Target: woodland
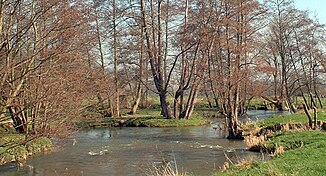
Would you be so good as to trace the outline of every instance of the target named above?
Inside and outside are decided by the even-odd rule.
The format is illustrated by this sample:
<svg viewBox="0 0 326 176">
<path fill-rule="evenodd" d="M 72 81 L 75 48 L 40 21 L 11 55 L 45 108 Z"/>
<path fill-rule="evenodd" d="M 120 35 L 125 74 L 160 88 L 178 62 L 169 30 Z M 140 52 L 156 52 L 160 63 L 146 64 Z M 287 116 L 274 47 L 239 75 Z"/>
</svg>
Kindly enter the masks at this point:
<svg viewBox="0 0 326 176">
<path fill-rule="evenodd" d="M 0 0 L 0 126 L 11 125 L 17 132 L 30 135 L 64 136 L 75 130 L 76 122 L 96 117 L 84 112 L 91 107 L 95 107 L 104 117 L 120 118 L 123 113 L 137 114 L 138 110 L 154 108 L 150 97 L 157 98 L 162 117 L 169 119 L 177 119 L 184 120 L 191 119 L 198 99 L 203 99 L 209 108 L 227 120 L 229 139 L 242 138 L 238 119 L 247 111 L 250 101 L 261 96 L 267 103 L 271 103 L 276 110 L 296 112 L 300 108 L 314 109 L 314 107 L 323 108 L 322 99 L 326 94 L 325 25 L 321 24 L 310 12 L 296 9 L 291 0 L 202 0 L 83 0 Z M 297 96 L 303 100 L 303 104 L 295 104 Z"/>
</svg>

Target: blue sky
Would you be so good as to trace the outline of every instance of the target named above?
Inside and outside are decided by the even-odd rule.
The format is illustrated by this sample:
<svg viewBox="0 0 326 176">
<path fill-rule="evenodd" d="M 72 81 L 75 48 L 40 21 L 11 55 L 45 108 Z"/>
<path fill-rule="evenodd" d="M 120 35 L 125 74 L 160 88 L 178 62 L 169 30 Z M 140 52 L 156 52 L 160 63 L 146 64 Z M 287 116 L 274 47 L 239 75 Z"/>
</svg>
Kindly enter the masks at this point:
<svg viewBox="0 0 326 176">
<path fill-rule="evenodd" d="M 317 20 L 318 19 L 320 23 L 325 24 L 326 24 L 326 0 L 294 0 L 295 6 L 296 7 L 301 10 L 309 10 L 311 15 L 311 17 L 317 16 Z"/>
</svg>

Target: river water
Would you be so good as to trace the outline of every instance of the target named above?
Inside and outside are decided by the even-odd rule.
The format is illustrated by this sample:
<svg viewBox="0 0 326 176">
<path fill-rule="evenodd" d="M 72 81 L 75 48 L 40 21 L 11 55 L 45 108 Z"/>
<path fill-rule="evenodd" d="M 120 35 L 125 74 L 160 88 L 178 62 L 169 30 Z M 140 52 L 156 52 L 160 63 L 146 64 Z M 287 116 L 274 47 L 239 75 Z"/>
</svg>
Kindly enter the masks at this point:
<svg viewBox="0 0 326 176">
<path fill-rule="evenodd" d="M 148 175 L 165 162 L 177 167 L 178 172 L 187 172 L 197 176 L 203 176 L 210 175 L 217 170 L 227 161 L 237 162 L 246 159 L 264 159 L 264 155 L 247 151 L 243 141 L 234 141 L 225 139 L 226 131 L 222 128 L 220 120 L 211 125 L 196 127 L 168 128 L 137 128 L 133 127 L 89 129 L 82 130 L 69 138 L 62 147 L 49 154 L 29 158 L 22 167 L 18 167 L 14 164 L 0 167 L 0 175 L 11 176 L 15 175 L 42 176 L 59 176 L 63 175 L 72 176 L 131 176 Z M 251 111 L 250 117 L 254 119 L 264 117 L 259 115 L 264 113 L 264 111 Z"/>
</svg>

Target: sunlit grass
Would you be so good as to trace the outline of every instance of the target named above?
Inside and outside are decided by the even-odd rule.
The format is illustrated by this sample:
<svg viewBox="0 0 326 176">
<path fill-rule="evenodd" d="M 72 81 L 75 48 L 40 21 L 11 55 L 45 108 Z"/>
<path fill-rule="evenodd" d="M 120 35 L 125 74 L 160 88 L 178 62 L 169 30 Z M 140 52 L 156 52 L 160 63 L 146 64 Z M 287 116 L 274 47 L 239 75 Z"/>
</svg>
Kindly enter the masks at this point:
<svg viewBox="0 0 326 176">
<path fill-rule="evenodd" d="M 272 126 L 278 124 L 297 123 L 308 123 L 308 119 L 306 115 L 302 112 L 300 112 L 298 113 L 289 115 L 281 116 L 275 116 L 271 118 L 265 119 L 256 123 L 257 126 L 261 127 L 268 126 Z M 317 120 L 320 120 L 325 121 L 326 119 L 326 113 L 324 109 L 320 109 L 322 110 L 318 110 L 317 116 Z M 312 111 L 311 114 L 313 115 Z"/>
<path fill-rule="evenodd" d="M 266 145 L 270 147 L 283 147 L 285 150 L 285 152 L 277 155 L 271 160 L 267 161 L 253 161 L 249 167 L 241 167 L 233 166 L 222 173 L 217 173 L 214 175 L 226 175 L 230 176 L 237 175 L 293 175 L 315 175 L 319 176 L 326 175 L 326 166 L 323 161 L 326 157 L 326 133 L 319 131 L 304 131 L 300 132 L 290 132 L 280 135 L 275 135 L 271 137 L 267 142 L 266 140 Z"/>
<path fill-rule="evenodd" d="M 11 162 L 20 162 L 26 159 L 28 156 L 41 153 L 50 150 L 53 146 L 52 141 L 48 138 L 44 137 L 40 137 L 26 141 L 25 139 L 25 135 L 23 134 L 14 134 L 2 133 L 0 139 L 0 165 Z"/>
<path fill-rule="evenodd" d="M 271 160 L 265 161 L 251 161 L 244 168 L 240 165 L 234 165 L 222 172 L 216 173 L 215 175 L 239 176 L 254 175 L 308 175 L 321 176 L 326 175 L 326 166 L 323 161 L 326 159 L 326 131 L 310 130 L 308 131 L 283 131 L 273 134 L 264 141 L 260 141 L 262 146 L 267 149 L 272 149 L 269 151 L 276 151 L 275 155 Z M 304 124 L 308 123 L 308 118 L 304 112 L 298 112 L 300 113 L 283 116 L 277 116 L 253 123 L 245 126 L 244 128 L 248 130 L 252 130 L 279 124 Z M 326 121 L 326 108 L 322 109 L 318 109 L 317 120 Z M 325 102 L 325 98 L 322 100 Z"/>
</svg>

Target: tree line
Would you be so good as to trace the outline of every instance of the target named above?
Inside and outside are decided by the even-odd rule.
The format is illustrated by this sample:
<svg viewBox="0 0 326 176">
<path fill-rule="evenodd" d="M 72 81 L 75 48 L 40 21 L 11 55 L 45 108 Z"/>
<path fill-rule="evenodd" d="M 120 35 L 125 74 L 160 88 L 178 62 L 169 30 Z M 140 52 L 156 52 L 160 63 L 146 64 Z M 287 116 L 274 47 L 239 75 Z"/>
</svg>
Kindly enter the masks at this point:
<svg viewBox="0 0 326 176">
<path fill-rule="evenodd" d="M 83 118 L 93 118 L 84 111 L 93 105 L 105 116 L 120 117 L 123 104 L 130 101 L 129 114 L 137 113 L 137 108 L 149 108 L 148 95 L 157 96 L 160 102 L 161 115 L 167 118 L 189 119 L 195 107 L 197 96 L 205 98 L 209 106 L 227 119 L 229 138 L 241 138 L 238 117 L 244 114 L 251 100 L 255 97 L 261 97 L 274 104 L 278 110 L 296 111 L 295 98 L 300 95 L 308 108 L 323 107 L 321 98 L 325 93 L 325 26 L 310 16 L 309 12 L 296 9 L 292 0 L 269 0 L 262 3 L 256 0 L 184 0 L 180 1 L 170 0 L 90 0 L 84 1 L 69 0 L 0 0 L 0 84 L 1 90 L 0 123 L 4 124 L 11 120 L 16 130 L 21 133 L 50 135 L 72 130 L 75 123 Z"/>
</svg>

